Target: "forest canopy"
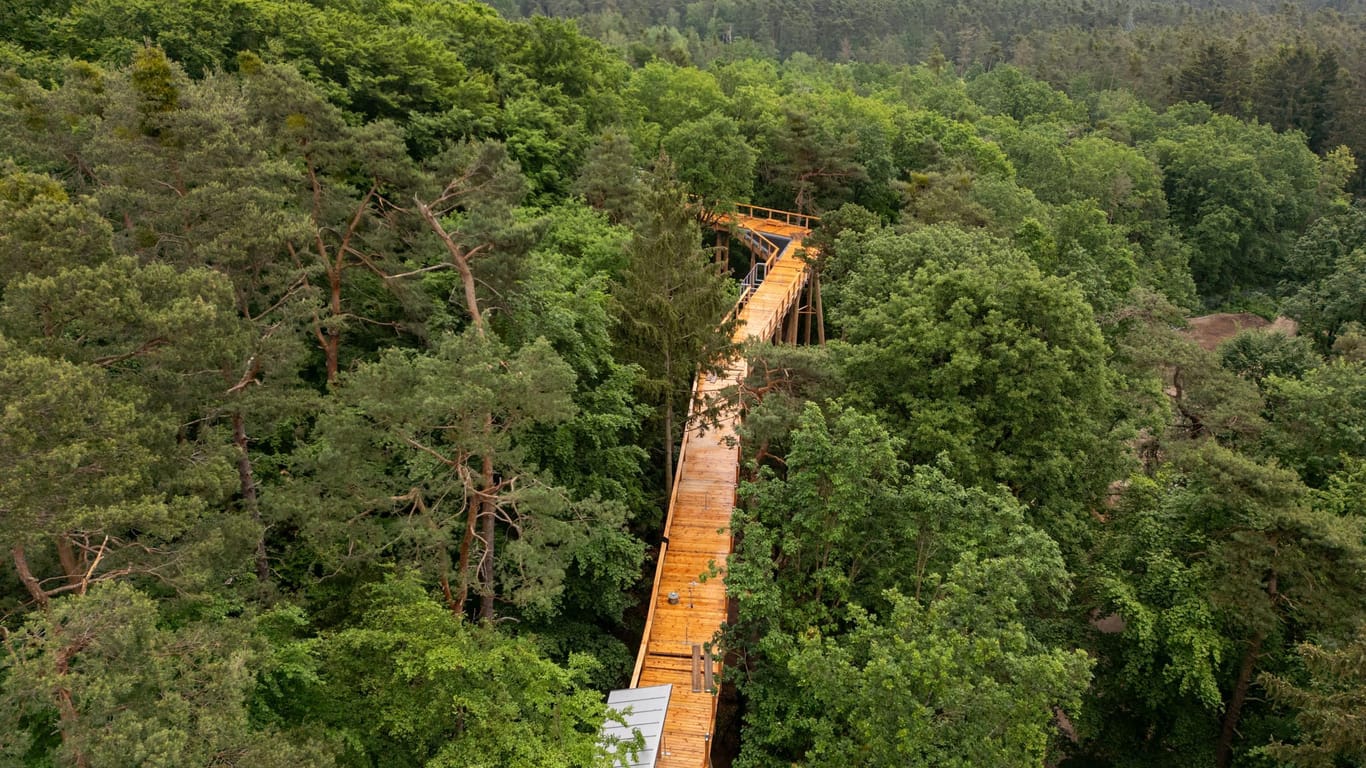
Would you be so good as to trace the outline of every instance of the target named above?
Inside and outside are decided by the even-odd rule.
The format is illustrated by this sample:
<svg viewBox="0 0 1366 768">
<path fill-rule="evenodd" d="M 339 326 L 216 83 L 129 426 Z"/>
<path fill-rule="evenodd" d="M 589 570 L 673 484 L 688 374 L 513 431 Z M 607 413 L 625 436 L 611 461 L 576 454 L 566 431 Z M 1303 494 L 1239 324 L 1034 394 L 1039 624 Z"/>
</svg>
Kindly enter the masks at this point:
<svg viewBox="0 0 1366 768">
<path fill-rule="evenodd" d="M 632 746 L 600 743 L 605 691 L 627 685 L 644 622 L 681 434 L 698 420 L 691 382 L 738 354 L 750 373 L 729 396 L 744 415 L 733 555 L 723 569 L 735 611 L 717 639 L 729 656 L 715 762 L 740 766 L 1365 766 L 1366 455 L 1366 10 L 1358 3 L 995 2 L 718 0 L 714 2 L 166 0 L 8 0 L 0 40 L 0 765 L 604 766 Z M 820 216 L 806 244 L 820 287 L 819 345 L 732 344 L 738 277 L 697 218 L 739 202 Z M 1211 335 L 1189 319 L 1213 314 L 1245 330 Z"/>
</svg>

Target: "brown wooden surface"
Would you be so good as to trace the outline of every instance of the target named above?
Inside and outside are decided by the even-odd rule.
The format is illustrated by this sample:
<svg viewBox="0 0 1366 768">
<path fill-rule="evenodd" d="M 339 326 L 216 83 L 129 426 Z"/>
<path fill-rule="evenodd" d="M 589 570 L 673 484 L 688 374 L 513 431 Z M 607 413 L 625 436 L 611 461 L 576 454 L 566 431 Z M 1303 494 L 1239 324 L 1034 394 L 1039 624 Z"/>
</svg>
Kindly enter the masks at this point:
<svg viewBox="0 0 1366 768">
<path fill-rule="evenodd" d="M 701 768 L 709 764 L 709 752 L 715 717 L 715 697 L 712 691 L 693 692 L 693 644 L 710 644 L 728 613 L 723 575 L 732 544 L 729 526 L 735 499 L 739 452 L 735 437 L 736 413 L 725 413 L 717 426 L 701 431 L 694 428 L 685 433 L 656 574 L 650 610 L 631 686 L 640 687 L 670 683 L 674 685 L 664 726 L 663 744 L 657 764 L 660 768 Z M 735 339 L 773 339 L 785 317 L 798 300 L 808 277 L 807 265 L 795 255 L 808 229 L 766 218 L 726 215 L 718 223 L 718 227 L 733 222 L 740 227 L 793 239 L 774 262 L 765 279 L 740 312 Z M 744 359 L 733 361 L 724 375 L 696 382 L 697 395 L 704 399 L 738 383 L 747 373 Z M 721 652 L 714 652 L 714 671 L 719 676 Z M 669 592 L 678 593 L 678 604 L 669 605 Z"/>
</svg>

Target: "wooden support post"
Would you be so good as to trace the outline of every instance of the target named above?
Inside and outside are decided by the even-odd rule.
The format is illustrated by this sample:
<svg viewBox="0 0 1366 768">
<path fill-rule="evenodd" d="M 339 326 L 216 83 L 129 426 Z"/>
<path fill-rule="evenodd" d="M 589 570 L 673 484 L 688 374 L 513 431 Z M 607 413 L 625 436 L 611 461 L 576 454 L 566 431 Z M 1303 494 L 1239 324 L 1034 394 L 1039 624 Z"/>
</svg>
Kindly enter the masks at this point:
<svg viewBox="0 0 1366 768">
<path fill-rule="evenodd" d="M 790 310 L 789 319 L 786 335 L 786 343 L 794 346 L 797 342 L 798 327 L 799 325 L 800 305 L 799 301 L 794 303 Z"/>
<path fill-rule="evenodd" d="M 814 291 L 816 319 L 818 338 L 818 344 L 825 345 L 826 341 L 820 283 L 819 280 L 819 270 L 812 273 L 812 279 L 815 287 Z"/>
<path fill-rule="evenodd" d="M 814 311 L 814 279 L 808 278 L 806 285 L 806 300 L 803 311 L 804 319 L 804 344 L 809 346 L 811 343 L 812 329 L 812 323 Z"/>
<path fill-rule="evenodd" d="M 714 662 L 709 645 L 704 653 L 703 666 L 703 686 L 706 691 L 714 693 Z"/>
<path fill-rule="evenodd" d="M 692 692 L 696 693 L 703 691 L 702 670 L 702 646 L 699 644 L 692 644 L 691 648 L 692 654 L 691 683 Z"/>
</svg>

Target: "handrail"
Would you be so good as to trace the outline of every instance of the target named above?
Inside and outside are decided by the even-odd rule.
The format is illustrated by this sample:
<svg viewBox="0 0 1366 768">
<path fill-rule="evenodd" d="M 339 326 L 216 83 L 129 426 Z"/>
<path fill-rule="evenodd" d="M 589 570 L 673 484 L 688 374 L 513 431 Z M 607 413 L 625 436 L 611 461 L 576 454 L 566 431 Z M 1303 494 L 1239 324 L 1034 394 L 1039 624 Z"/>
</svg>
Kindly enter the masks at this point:
<svg viewBox="0 0 1366 768">
<path fill-rule="evenodd" d="M 813 215 L 775 209 L 748 204 L 736 203 L 736 214 L 778 222 L 790 225 L 810 229 L 812 222 L 819 222 L 819 217 Z"/>
<path fill-rule="evenodd" d="M 753 250 L 764 252 L 764 261 L 770 261 L 778 255 L 780 248 L 761 233 L 748 228 L 738 227 L 741 241 Z"/>
<path fill-rule="evenodd" d="M 818 216 L 743 203 L 735 203 L 736 214 L 756 218 L 779 222 L 790 225 L 810 229 L 812 223 L 820 221 Z M 688 197 L 689 202 L 705 209 L 706 205 L 702 197 L 691 193 Z M 719 215 L 726 215 L 726 211 L 713 211 Z"/>
<path fill-rule="evenodd" d="M 707 735 L 706 740 L 706 746 L 703 757 L 704 760 L 702 768 L 710 768 L 711 764 L 711 753 L 714 742 L 715 734 L 716 715 L 718 710 L 719 696 L 717 691 L 712 691 L 711 697 L 709 721 L 712 729 Z"/>
<path fill-rule="evenodd" d="M 684 423 L 684 428 L 678 454 L 675 458 L 674 478 L 668 503 L 659 554 L 656 561 L 656 571 L 652 586 L 651 598 L 646 621 L 642 635 L 642 641 L 632 675 L 630 687 L 637 687 L 647 653 L 661 577 L 664 571 L 664 564 L 667 554 L 669 539 L 684 463 L 689 442 L 690 425 L 693 420 L 696 405 L 699 401 L 699 390 L 703 377 L 700 373 L 695 375 L 690 394 L 690 401 Z"/>
<path fill-rule="evenodd" d="M 771 261 L 756 262 L 747 275 L 741 282 L 741 292 L 736 302 L 723 318 L 722 324 L 729 322 L 739 314 L 764 280 L 767 272 L 771 265 Z"/>
<path fill-rule="evenodd" d="M 642 634 L 642 640 L 633 669 L 629 687 L 634 688 L 639 687 L 639 682 L 645 659 L 648 654 L 649 640 L 655 613 L 657 595 L 663 572 L 663 564 L 668 550 L 668 539 L 667 532 L 660 545 L 659 554 L 655 565 L 656 571 L 652 584 L 651 600 Z"/>
<path fill-rule="evenodd" d="M 775 331 L 782 318 L 777 315 L 770 317 L 767 324 L 756 332 L 747 335 L 763 339 L 769 339 Z M 789 306 L 796 296 L 806 285 L 806 278 L 793 284 L 784 294 L 780 303 L 784 306 Z M 795 259 L 795 250 L 803 248 L 802 241 L 794 239 L 780 254 L 779 259 L 786 258 L 785 254 L 792 253 L 791 257 Z M 748 295 L 744 298 L 748 302 Z"/>
<path fill-rule="evenodd" d="M 637 687 L 647 653 L 659 589 L 659 582 L 662 577 L 676 504 L 676 500 L 682 477 L 682 472 L 689 442 L 690 429 L 687 425 L 691 424 L 698 401 L 702 375 L 697 375 L 694 379 L 679 452 L 675 459 L 674 477 L 666 514 L 663 538 L 655 565 L 656 571 L 652 586 L 650 603 L 639 649 L 631 678 L 631 687 Z M 785 249 L 781 249 L 756 233 L 752 233 L 761 241 L 772 248 L 772 255 L 763 261 L 756 263 L 742 283 L 742 294 L 722 321 L 727 322 L 736 317 L 761 284 L 767 272 Z M 801 242 L 794 240 L 792 244 Z"/>
</svg>

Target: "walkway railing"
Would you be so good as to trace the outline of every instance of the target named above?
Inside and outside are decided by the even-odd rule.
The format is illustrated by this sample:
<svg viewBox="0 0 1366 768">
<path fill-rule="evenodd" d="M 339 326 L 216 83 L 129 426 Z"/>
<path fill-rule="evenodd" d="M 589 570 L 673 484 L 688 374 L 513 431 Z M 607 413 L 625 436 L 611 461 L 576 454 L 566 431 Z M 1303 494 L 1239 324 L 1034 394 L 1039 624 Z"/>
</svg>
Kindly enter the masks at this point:
<svg viewBox="0 0 1366 768">
<path fill-rule="evenodd" d="M 742 310 L 749 299 L 763 281 L 771 262 L 765 261 L 756 263 L 741 282 L 741 292 L 736 304 L 728 315 L 727 319 Z"/>
<path fill-rule="evenodd" d="M 690 394 L 689 403 L 684 423 L 683 438 L 680 443 L 679 451 L 675 458 L 674 478 L 667 508 L 667 513 L 663 530 L 667 533 L 660 544 L 656 560 L 656 572 L 651 591 L 652 599 L 643 632 L 643 639 L 632 674 L 630 683 L 631 687 L 639 687 L 639 680 L 649 649 L 649 639 L 652 631 L 655 614 L 655 602 L 654 597 L 658 595 L 660 579 L 663 573 L 663 564 L 668 553 L 669 541 L 667 534 L 671 529 L 677 504 L 678 492 L 683 479 L 683 472 L 690 442 L 689 437 L 693 422 L 696 417 L 696 408 L 701 399 L 699 391 L 703 377 L 699 374 L 695 375 Z"/>
<path fill-rule="evenodd" d="M 779 246 L 766 237 L 750 229 L 744 228 L 739 228 L 739 235 L 742 242 L 751 250 L 762 256 L 762 260 L 769 263 L 778 256 L 780 250 Z"/>
<path fill-rule="evenodd" d="M 771 221 L 809 230 L 821 219 L 815 215 L 770 208 L 746 203 L 735 203 L 734 213 L 740 216 Z M 723 210 L 713 211 L 706 209 L 706 202 L 699 195 L 688 195 L 688 202 L 709 216 L 723 217 L 731 212 Z"/>
<path fill-rule="evenodd" d="M 814 224 L 819 221 L 818 217 L 808 214 L 797 213 L 747 204 L 736 204 L 736 211 L 738 215 L 767 220 L 807 229 L 811 229 Z"/>
</svg>

